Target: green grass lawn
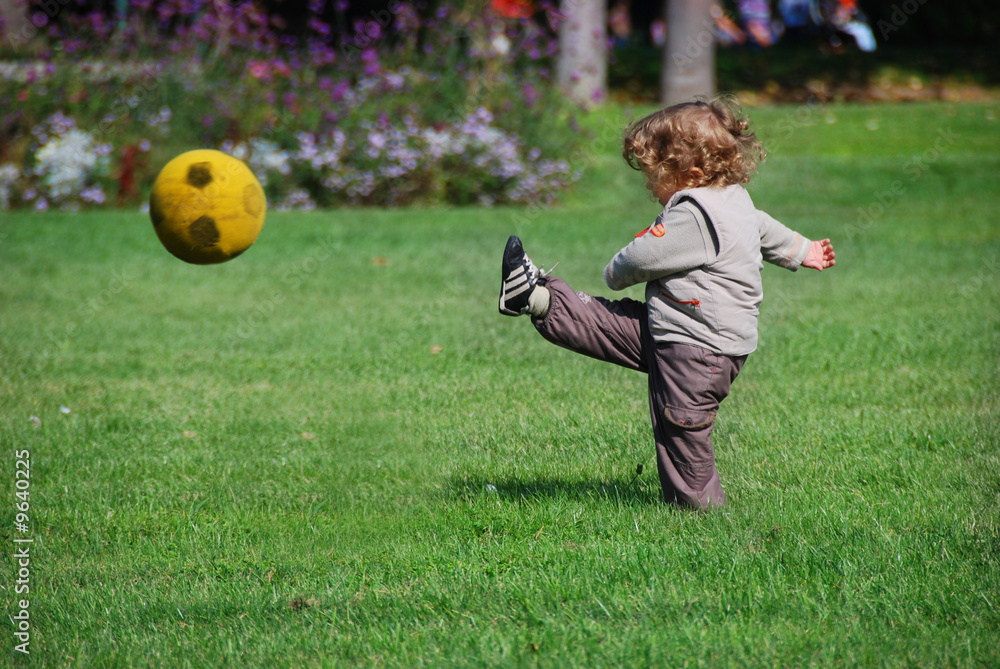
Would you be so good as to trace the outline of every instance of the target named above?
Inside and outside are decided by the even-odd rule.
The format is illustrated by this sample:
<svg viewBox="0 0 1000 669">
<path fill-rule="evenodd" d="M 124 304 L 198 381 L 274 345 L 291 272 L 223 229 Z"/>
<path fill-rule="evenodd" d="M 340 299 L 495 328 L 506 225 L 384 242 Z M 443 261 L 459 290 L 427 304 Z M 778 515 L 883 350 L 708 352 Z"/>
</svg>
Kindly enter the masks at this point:
<svg viewBox="0 0 1000 669">
<path fill-rule="evenodd" d="M 612 107 L 586 120 L 596 139 L 576 162 L 585 174 L 576 192 L 542 211 L 503 209 L 350 210 L 270 216 L 257 245 L 231 264 L 188 267 L 162 249 L 142 213 L 0 213 L 0 486 L 3 490 L 0 583 L 6 613 L 17 613 L 15 537 L 30 536 L 30 655 L 36 666 L 587 666 L 997 666 L 1000 662 L 1000 220 L 1000 108 L 940 105 L 776 108 L 753 112 L 772 153 L 750 188 L 757 204 L 810 238 L 833 237 L 839 262 L 824 274 L 766 267 L 759 350 L 751 356 L 720 414 L 714 440 L 730 506 L 704 515 L 663 506 L 653 463 L 644 376 L 559 350 L 540 338 L 527 321 L 497 315 L 499 259 L 507 235 L 520 233 L 529 252 L 579 289 L 606 295 L 600 273 L 607 260 L 658 213 L 612 141 L 630 111 Z M 15 451 L 31 451 L 30 533 L 14 532 Z M 14 627 L 2 636 L 4 664 L 16 661 Z"/>
</svg>

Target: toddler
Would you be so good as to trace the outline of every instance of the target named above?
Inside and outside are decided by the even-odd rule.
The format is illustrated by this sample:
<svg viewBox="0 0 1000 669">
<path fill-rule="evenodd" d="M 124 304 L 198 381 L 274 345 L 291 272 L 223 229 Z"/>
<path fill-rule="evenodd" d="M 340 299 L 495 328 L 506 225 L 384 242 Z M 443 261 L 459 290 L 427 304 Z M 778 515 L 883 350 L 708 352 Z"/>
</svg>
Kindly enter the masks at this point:
<svg viewBox="0 0 1000 669">
<path fill-rule="evenodd" d="M 801 265 L 821 271 L 836 264 L 831 240 L 809 241 L 756 208 L 744 187 L 765 154 L 734 102 L 718 99 L 677 104 L 632 123 L 626 130 L 622 154 L 628 164 L 646 175 L 647 187 L 664 208 L 655 221 L 613 257 L 604 270 L 604 282 L 614 291 L 645 282 L 645 301 L 607 299 L 573 291 L 564 281 L 541 272 L 525 253 L 519 237 L 511 236 L 503 253 L 499 311 L 510 316 L 529 314 L 537 331 L 547 340 L 576 352 L 646 373 L 659 479 L 665 502 L 701 509 L 725 505 L 726 498 L 716 468 L 711 436 L 717 410 L 757 341 L 757 317 L 762 298 L 762 259 L 794 271 Z"/>
</svg>

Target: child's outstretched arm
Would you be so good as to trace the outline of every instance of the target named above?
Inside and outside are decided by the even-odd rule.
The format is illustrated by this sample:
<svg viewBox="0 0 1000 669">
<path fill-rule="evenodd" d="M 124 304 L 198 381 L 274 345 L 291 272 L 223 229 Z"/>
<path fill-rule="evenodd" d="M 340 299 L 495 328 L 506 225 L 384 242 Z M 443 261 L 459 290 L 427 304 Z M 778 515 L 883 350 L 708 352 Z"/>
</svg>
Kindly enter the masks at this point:
<svg viewBox="0 0 1000 669">
<path fill-rule="evenodd" d="M 798 233 L 788 228 L 763 211 L 757 210 L 758 217 L 760 224 L 760 240 L 763 259 L 770 263 L 795 271 L 805 262 L 812 247 L 812 242 Z"/>
<path fill-rule="evenodd" d="M 834 265 L 836 256 L 831 242 L 828 238 L 823 240 L 811 242 L 806 258 L 801 262 L 802 266 L 809 267 L 821 271 Z"/>
</svg>

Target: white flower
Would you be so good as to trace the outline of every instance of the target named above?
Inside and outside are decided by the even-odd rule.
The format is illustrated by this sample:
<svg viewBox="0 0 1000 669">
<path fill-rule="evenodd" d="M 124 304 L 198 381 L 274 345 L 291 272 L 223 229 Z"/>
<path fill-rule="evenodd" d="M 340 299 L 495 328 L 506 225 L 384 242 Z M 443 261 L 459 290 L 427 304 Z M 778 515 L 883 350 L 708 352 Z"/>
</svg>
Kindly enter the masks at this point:
<svg viewBox="0 0 1000 669">
<path fill-rule="evenodd" d="M 273 171 L 285 176 L 291 174 L 290 153 L 280 148 L 275 142 L 261 139 L 253 139 L 250 143 L 250 163 L 255 172 L 260 171 L 266 172 Z"/>
<path fill-rule="evenodd" d="M 387 85 L 392 89 L 397 89 L 402 87 L 405 82 L 404 77 L 397 73 L 389 71 L 385 73 L 384 77 Z"/>
<path fill-rule="evenodd" d="M 495 53 L 500 56 L 504 56 L 510 51 L 511 43 L 509 39 L 503 33 L 499 33 L 492 40 L 491 45 Z"/>
<path fill-rule="evenodd" d="M 62 135 L 53 137 L 38 150 L 35 156 L 36 163 L 34 174 L 39 177 L 47 192 L 48 197 L 58 202 L 68 199 L 85 187 L 88 179 L 92 174 L 102 172 L 107 166 L 107 154 L 100 156 L 93 138 L 90 134 L 80 130 L 72 129 Z"/>
<path fill-rule="evenodd" d="M 20 170 L 12 164 L 0 165 L 0 210 L 4 210 L 8 209 L 13 188 L 20 176 Z"/>
</svg>

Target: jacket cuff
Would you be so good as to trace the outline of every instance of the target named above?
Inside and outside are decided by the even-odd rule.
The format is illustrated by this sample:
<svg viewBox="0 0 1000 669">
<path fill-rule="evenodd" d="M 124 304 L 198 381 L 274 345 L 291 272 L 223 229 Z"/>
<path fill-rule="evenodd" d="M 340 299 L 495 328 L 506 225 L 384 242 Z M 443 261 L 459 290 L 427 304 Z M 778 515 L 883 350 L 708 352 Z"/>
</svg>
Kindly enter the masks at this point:
<svg viewBox="0 0 1000 669">
<path fill-rule="evenodd" d="M 789 256 L 789 260 L 786 267 L 792 271 L 796 271 L 807 256 L 812 242 L 807 238 L 801 235 L 797 235 L 796 246 L 792 253 Z"/>
<path fill-rule="evenodd" d="M 614 275 L 610 262 L 604 269 L 603 275 L 606 285 L 613 290 L 624 290 L 627 286 L 619 281 Z"/>
</svg>

